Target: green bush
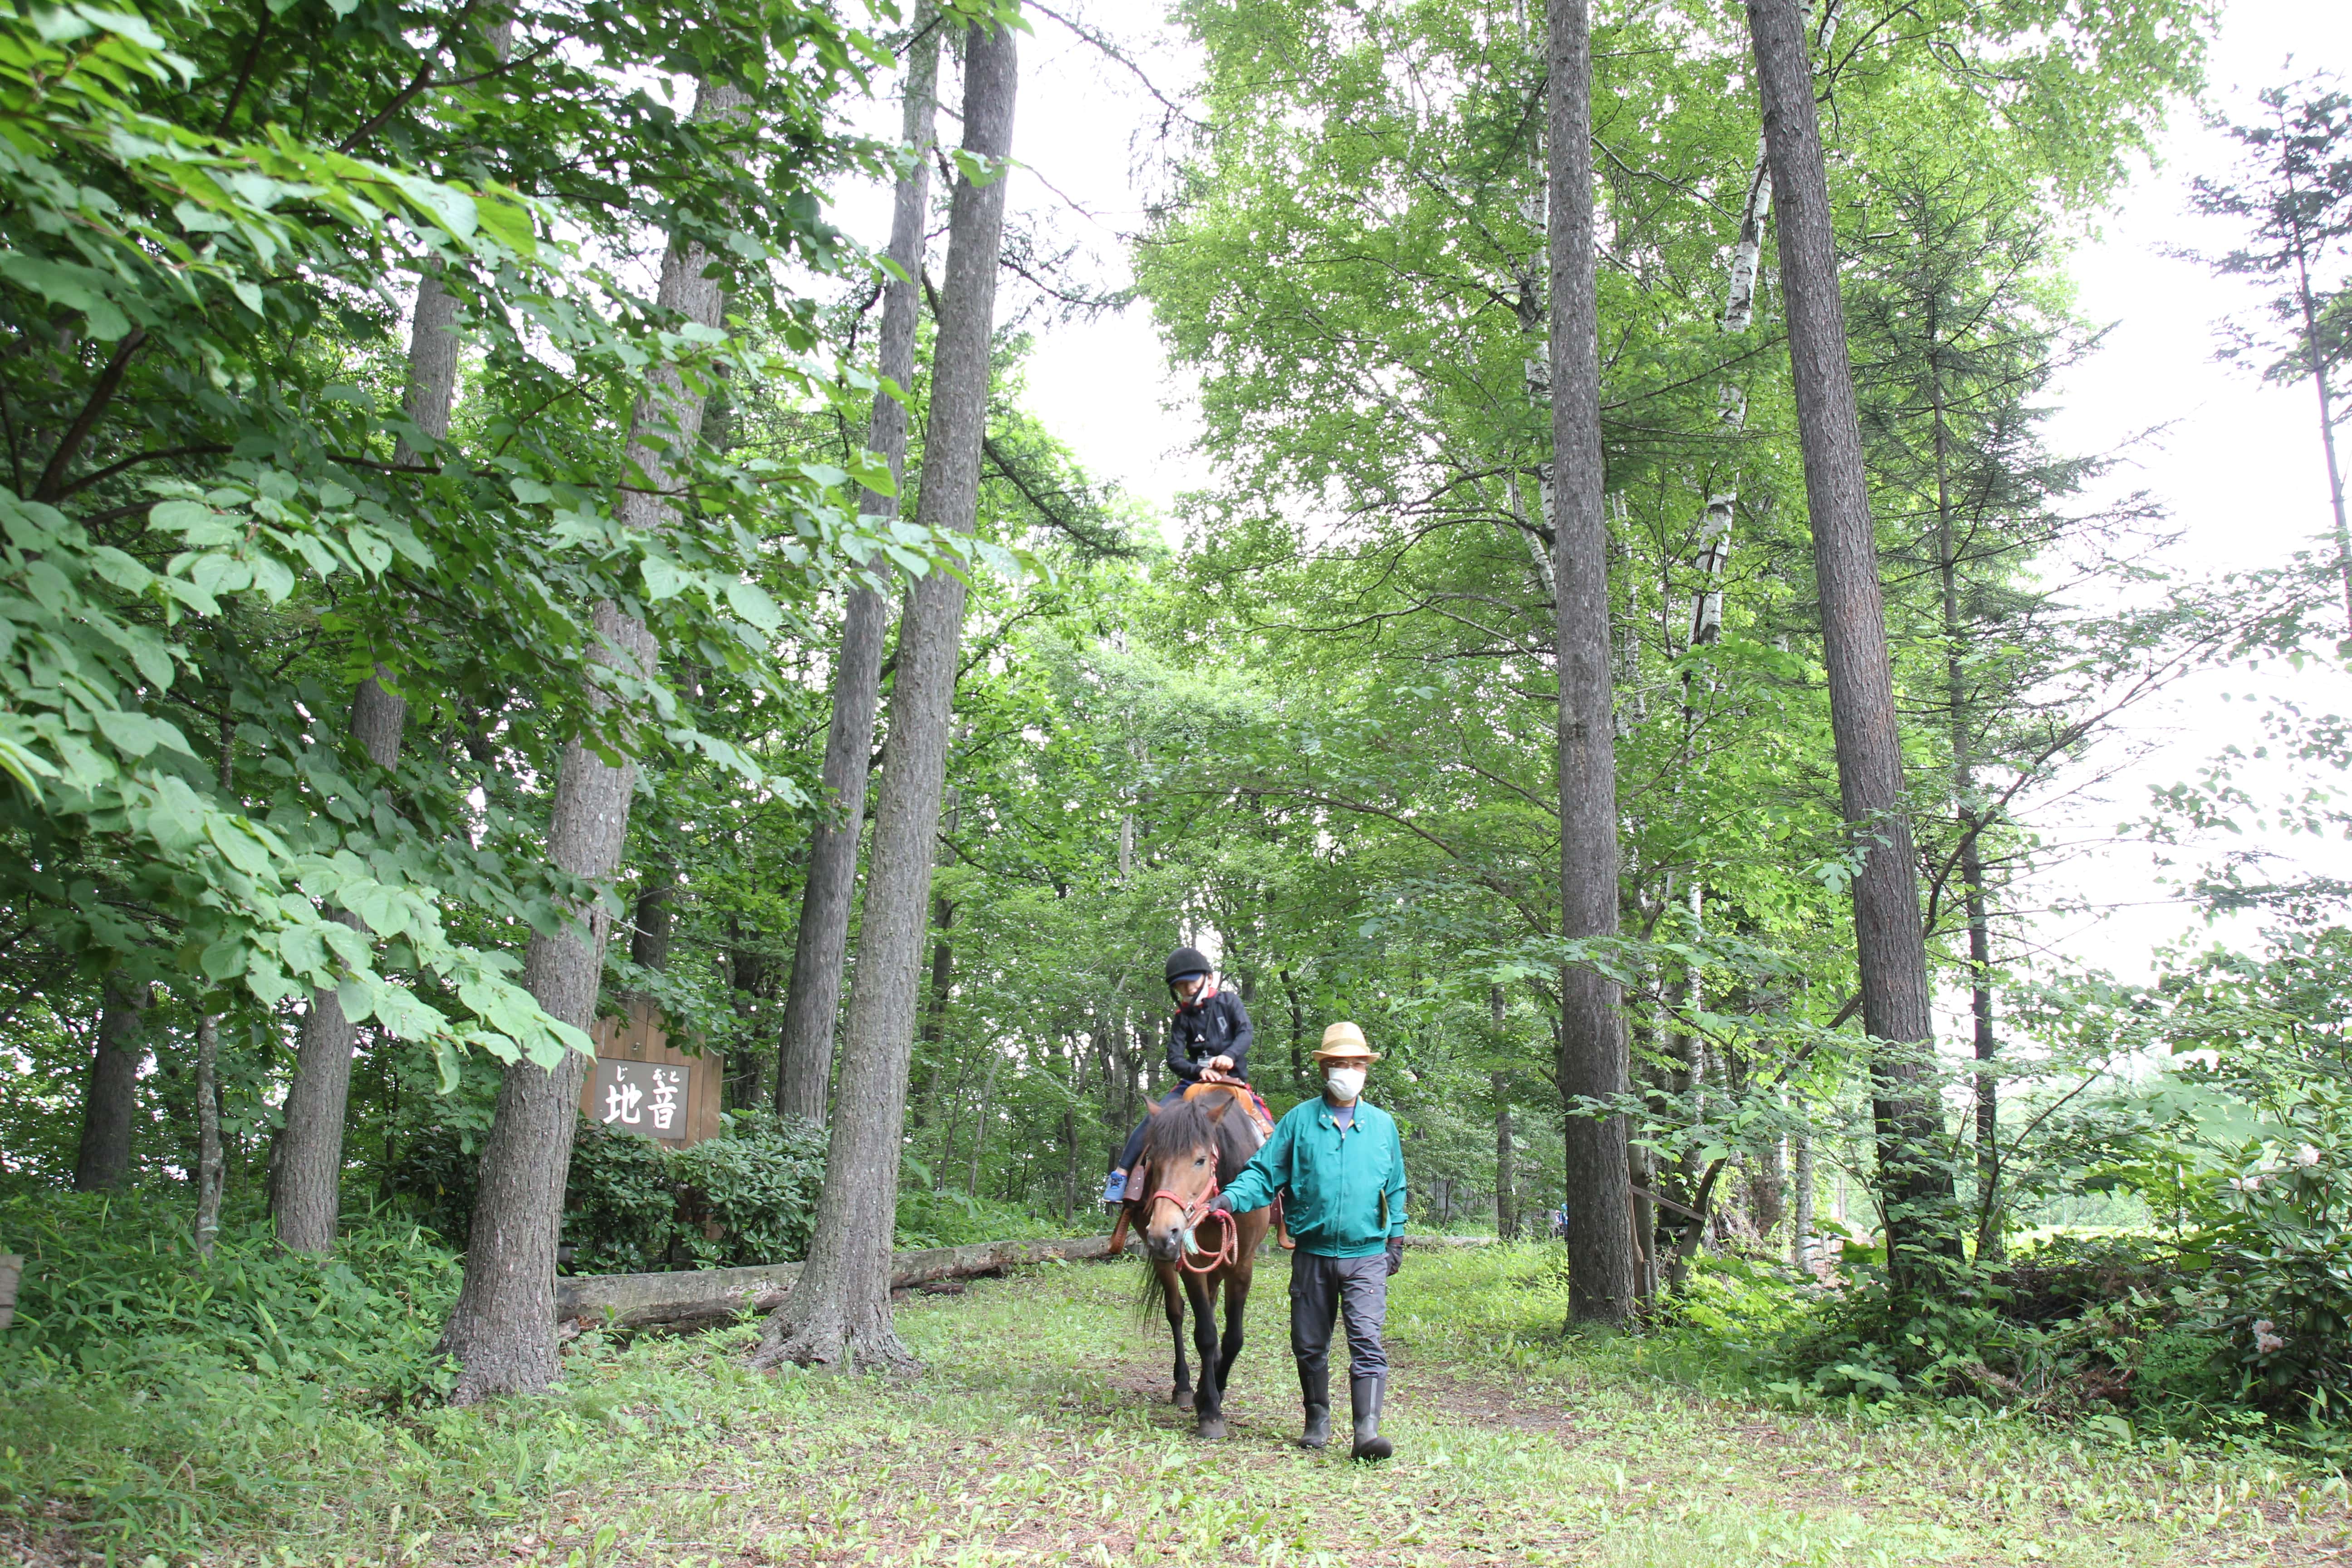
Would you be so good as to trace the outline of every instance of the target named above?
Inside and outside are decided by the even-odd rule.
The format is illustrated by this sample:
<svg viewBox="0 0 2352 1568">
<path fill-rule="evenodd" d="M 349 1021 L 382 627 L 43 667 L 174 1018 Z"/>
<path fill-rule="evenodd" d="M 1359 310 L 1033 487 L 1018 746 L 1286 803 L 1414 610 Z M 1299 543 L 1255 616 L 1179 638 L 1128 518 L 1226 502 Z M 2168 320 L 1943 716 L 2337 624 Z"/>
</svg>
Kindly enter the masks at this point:
<svg viewBox="0 0 2352 1568">
<path fill-rule="evenodd" d="M 796 1260 L 805 1256 L 824 1175 L 826 1134 L 814 1124 L 756 1110 L 730 1112 L 726 1133 L 678 1151 L 579 1118 L 568 1177 L 562 1235 L 573 1273 L 640 1272 Z M 394 1187 L 408 1214 L 459 1246 L 467 1236 L 476 1189 L 476 1156 L 460 1131 L 433 1128 L 411 1139 L 395 1173 Z"/>
<path fill-rule="evenodd" d="M 209 1260 L 195 1256 L 179 1202 L 136 1191 L 116 1195 L 46 1192 L 19 1194 L 0 1201 L 0 1248 L 26 1258 L 16 1322 L 0 1342 L 0 1366 L 13 1384 L 69 1373 L 138 1379 L 201 1368 L 306 1382 L 324 1378 L 391 1395 L 430 1384 L 438 1376 L 432 1348 L 457 1285 L 457 1259 L 415 1224 L 363 1224 L 349 1230 L 331 1258 L 279 1253 L 266 1221 L 257 1214 L 224 1226 Z"/>
<path fill-rule="evenodd" d="M 446 1388 L 447 1372 L 434 1345 L 459 1279 L 455 1258 L 415 1224 L 352 1226 L 332 1259 L 278 1254 L 262 1216 L 244 1214 L 224 1226 L 210 1260 L 194 1255 L 181 1201 L 137 1192 L 110 1197 L 45 1191 L 0 1198 L 0 1249 L 26 1255 L 16 1321 L 0 1339 L 0 1516 L 41 1517 L 56 1504 L 83 1534 L 187 1541 L 226 1522 L 257 1517 L 295 1499 L 323 1458 L 362 1468 L 387 1448 L 389 1428 L 371 1412 Z"/>
</svg>

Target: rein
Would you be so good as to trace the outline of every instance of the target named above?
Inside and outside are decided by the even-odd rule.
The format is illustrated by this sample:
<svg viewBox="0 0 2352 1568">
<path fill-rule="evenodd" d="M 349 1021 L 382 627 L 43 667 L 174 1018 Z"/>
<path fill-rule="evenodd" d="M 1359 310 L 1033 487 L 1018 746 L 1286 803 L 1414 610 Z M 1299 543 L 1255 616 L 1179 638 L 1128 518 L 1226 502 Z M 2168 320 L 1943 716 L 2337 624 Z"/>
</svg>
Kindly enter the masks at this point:
<svg viewBox="0 0 2352 1568">
<path fill-rule="evenodd" d="M 1206 1189 L 1194 1203 L 1188 1203 L 1172 1190 L 1162 1188 L 1152 1193 L 1147 1203 L 1147 1212 L 1163 1199 L 1178 1206 L 1184 1227 L 1184 1248 L 1178 1260 L 1179 1267 L 1195 1275 L 1206 1275 L 1234 1264 L 1238 1256 L 1238 1230 L 1235 1216 L 1229 1211 L 1212 1211 L 1207 1207 L 1221 1189 L 1213 1175 Z M 1197 1226 L 1210 1217 L 1223 1221 L 1223 1239 L 1215 1252 L 1205 1251 L 1197 1245 Z M 1196 1266 L 1192 1259 L 1197 1256 L 1206 1260 Z"/>
</svg>

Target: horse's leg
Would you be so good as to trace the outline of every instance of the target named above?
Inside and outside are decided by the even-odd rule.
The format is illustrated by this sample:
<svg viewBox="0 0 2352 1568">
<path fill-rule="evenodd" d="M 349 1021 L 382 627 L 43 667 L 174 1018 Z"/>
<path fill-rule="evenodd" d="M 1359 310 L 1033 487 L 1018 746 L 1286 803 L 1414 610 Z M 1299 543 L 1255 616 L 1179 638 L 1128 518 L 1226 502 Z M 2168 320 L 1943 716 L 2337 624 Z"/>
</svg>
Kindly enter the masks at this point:
<svg viewBox="0 0 2352 1568">
<path fill-rule="evenodd" d="M 1202 1367 L 1196 1389 L 1197 1434 L 1203 1438 L 1217 1439 L 1226 1436 L 1226 1425 L 1222 1414 L 1222 1387 L 1214 1278 L 1184 1273 L 1187 1297 L 1194 1316 L 1193 1337 Z"/>
<path fill-rule="evenodd" d="M 1181 1270 L 1169 1264 L 1154 1264 L 1161 1278 L 1163 1303 L 1174 1347 L 1173 1380 L 1171 1400 L 1179 1409 L 1193 1408 L 1194 1397 L 1191 1372 L 1187 1362 L 1184 1339 L 1184 1319 L 1186 1305 L 1186 1292 Z"/>
<path fill-rule="evenodd" d="M 1252 1284 L 1255 1254 L 1272 1224 L 1268 1211 L 1262 1210 L 1236 1219 L 1236 1260 L 1224 1273 L 1225 1325 L 1216 1368 L 1217 1387 L 1222 1397 L 1232 1366 L 1244 1342 L 1245 1306 Z"/>
</svg>

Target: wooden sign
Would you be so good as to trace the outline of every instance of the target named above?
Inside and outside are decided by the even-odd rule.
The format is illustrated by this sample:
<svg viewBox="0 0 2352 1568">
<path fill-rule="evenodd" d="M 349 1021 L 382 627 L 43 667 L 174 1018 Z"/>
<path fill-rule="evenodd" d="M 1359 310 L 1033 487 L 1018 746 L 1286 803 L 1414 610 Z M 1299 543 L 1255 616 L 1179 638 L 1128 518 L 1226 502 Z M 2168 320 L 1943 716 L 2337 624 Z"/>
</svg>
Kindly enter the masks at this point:
<svg viewBox="0 0 2352 1568">
<path fill-rule="evenodd" d="M 627 1017 L 599 1019 L 591 1031 L 598 1058 L 583 1089 L 580 1110 L 591 1120 L 612 1130 L 645 1137 L 671 1147 L 685 1147 L 720 1132 L 721 1062 L 716 1054 L 689 1055 L 672 1047 L 659 1012 L 645 998 L 634 998 Z"/>
</svg>

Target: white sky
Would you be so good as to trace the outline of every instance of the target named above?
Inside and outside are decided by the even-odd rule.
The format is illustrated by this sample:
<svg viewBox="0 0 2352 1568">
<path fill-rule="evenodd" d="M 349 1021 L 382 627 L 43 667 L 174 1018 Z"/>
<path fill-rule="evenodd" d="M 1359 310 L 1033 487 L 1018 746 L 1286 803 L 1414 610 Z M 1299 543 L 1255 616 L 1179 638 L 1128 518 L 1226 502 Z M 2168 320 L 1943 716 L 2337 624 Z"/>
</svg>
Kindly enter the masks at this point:
<svg viewBox="0 0 2352 1568">
<path fill-rule="evenodd" d="M 2149 490 L 2168 503 L 2181 538 L 2168 564 L 2190 575 L 2280 563 L 2327 528 L 2327 501 L 2309 386 L 2267 387 L 2210 361 L 2215 321 L 2252 307 L 2250 290 L 2163 252 L 2169 244 L 2226 249 L 2227 233 L 2194 227 L 2181 197 L 2189 175 L 2227 166 L 2227 146 L 2184 110 L 2162 141 L 2159 167 L 2142 171 L 2072 262 L 2082 315 L 2113 328 L 2103 349 L 2058 388 L 2051 445 L 2061 453 L 2110 451 L 2137 433 L 2162 426 L 2112 488 Z M 1016 215 L 1084 246 L 1105 286 L 1129 281 L 1122 238 L 1139 227 L 1156 181 L 1150 144 L 1162 110 L 1133 79 L 1046 16 L 1032 15 L 1036 36 L 1025 41 L 1012 200 Z M 1119 314 L 1043 326 L 1023 400 L 1093 473 L 1171 514 L 1175 497 L 1212 479 L 1189 443 L 1198 428 L 1188 384 L 1168 369 L 1144 305 Z M 2038 893 L 2095 904 L 2097 914 L 2039 919 L 2031 940 L 2068 961 L 2146 979 L 2153 952 L 2195 926 L 2146 850 L 2127 845 L 2105 848 L 2044 875 Z M 2157 744 L 2093 801 L 2050 823 L 2054 837 L 2104 834 L 2144 808 L 2147 788 L 2192 776 L 2203 757 L 2254 733 L 2253 710 L 2221 698 L 2259 689 L 2243 674 L 2213 674 L 2132 720 L 2131 739 Z M 2317 68 L 2352 73 L 2352 6 L 2303 0 L 2228 0 L 2210 60 L 2211 104 L 2245 118 L 2256 88 Z M 1188 53 L 1138 0 L 1055 0 L 1055 8 L 1114 35 L 1171 91 L 1187 79 Z M 2341 671 L 2308 670 L 2293 680 L 2297 700 L 2340 712 L 2352 691 Z M 2304 840 L 2279 846 L 2297 868 L 2352 874 L 2347 847 Z M 850 197 L 837 216 L 878 240 L 887 216 L 878 195 Z M 1006 303 L 1034 295 L 1014 284 Z"/>
</svg>

